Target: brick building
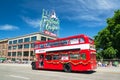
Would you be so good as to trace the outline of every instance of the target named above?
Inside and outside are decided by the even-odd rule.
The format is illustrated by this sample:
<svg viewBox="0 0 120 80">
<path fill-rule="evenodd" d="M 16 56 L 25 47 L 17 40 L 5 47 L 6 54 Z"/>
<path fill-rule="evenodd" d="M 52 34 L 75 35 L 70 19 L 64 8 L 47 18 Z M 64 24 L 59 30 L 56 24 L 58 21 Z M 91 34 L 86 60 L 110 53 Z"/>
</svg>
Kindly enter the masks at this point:
<svg viewBox="0 0 120 80">
<path fill-rule="evenodd" d="M 56 37 L 52 37 L 38 32 L 35 33 L 29 34 L 23 36 L 19 36 L 14 38 L 8 39 L 8 53 L 6 58 L 9 60 L 9 59 L 12 60 L 29 61 L 32 61 L 33 60 L 34 48 L 34 42 L 38 40 L 45 41 L 53 39 L 56 39 Z"/>
<path fill-rule="evenodd" d="M 7 51 L 8 45 L 7 47 L 8 39 L 2 39 L 4 40 L 0 40 L 0 58 L 6 58 L 7 56 Z"/>
</svg>

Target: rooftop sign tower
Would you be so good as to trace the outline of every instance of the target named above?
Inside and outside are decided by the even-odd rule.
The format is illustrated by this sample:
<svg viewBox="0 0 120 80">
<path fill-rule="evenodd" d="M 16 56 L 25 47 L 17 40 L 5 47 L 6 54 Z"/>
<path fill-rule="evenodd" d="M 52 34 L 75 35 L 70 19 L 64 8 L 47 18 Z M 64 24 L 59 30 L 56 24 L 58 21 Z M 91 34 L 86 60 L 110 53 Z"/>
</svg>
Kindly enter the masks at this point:
<svg viewBox="0 0 120 80">
<path fill-rule="evenodd" d="M 55 11 L 53 11 L 49 12 L 51 11 L 47 11 L 43 9 L 41 22 L 40 23 L 40 32 L 41 32 L 48 35 L 56 37 L 58 37 L 59 33 L 59 20 L 56 15 Z"/>
</svg>

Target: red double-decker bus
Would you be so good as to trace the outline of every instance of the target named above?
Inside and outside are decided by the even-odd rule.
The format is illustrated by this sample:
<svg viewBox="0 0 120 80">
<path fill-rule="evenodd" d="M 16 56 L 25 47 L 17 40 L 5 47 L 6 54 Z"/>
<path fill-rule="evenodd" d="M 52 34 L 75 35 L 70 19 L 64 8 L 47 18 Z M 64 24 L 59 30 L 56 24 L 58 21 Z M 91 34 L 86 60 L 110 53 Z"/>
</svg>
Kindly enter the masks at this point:
<svg viewBox="0 0 120 80">
<path fill-rule="evenodd" d="M 35 58 L 36 58 L 35 62 L 32 62 L 32 69 L 42 69 L 59 70 L 64 70 L 65 72 L 76 71 L 88 71 L 96 69 L 96 62 L 97 64 L 96 59 L 96 52 L 94 44 L 94 40 L 87 36 L 83 34 L 79 35 L 77 35 L 64 38 L 59 38 L 55 40 L 51 40 L 43 42 L 39 41 L 35 42 Z"/>
</svg>

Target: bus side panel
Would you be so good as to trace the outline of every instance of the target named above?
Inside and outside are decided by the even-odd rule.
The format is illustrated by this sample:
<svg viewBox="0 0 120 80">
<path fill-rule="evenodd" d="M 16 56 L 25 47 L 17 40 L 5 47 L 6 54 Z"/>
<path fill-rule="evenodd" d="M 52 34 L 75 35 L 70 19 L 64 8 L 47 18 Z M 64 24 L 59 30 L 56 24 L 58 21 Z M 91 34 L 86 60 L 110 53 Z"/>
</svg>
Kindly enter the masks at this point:
<svg viewBox="0 0 120 80">
<path fill-rule="evenodd" d="M 36 69 L 39 69 L 39 63 L 40 62 L 36 61 Z"/>
<path fill-rule="evenodd" d="M 71 64 L 71 67 L 73 71 L 89 71 L 89 70 L 92 70 L 92 68 L 91 68 L 91 63 L 87 61 L 75 62 L 76 64 Z M 77 65 L 76 65 L 77 64 Z"/>
<path fill-rule="evenodd" d="M 90 54 L 91 66 L 92 69 L 96 69 L 97 67 L 97 62 L 96 57 L 96 53 L 93 49 L 93 51 L 91 50 Z"/>
<path fill-rule="evenodd" d="M 51 60 L 52 61 L 45 61 L 44 64 L 45 62 L 44 68 L 46 69 L 59 70 L 63 70 L 63 66 L 59 61 L 55 61 Z"/>
<path fill-rule="evenodd" d="M 36 60 L 35 64 L 36 62 L 36 69 L 39 69 L 39 54 L 36 54 L 35 56 L 37 60 Z"/>
<path fill-rule="evenodd" d="M 81 56 L 83 53 L 87 56 L 86 57 L 85 59 L 77 60 L 72 60 L 71 66 L 73 71 L 87 71 L 94 70 L 93 67 L 93 62 L 90 57 L 91 57 L 90 54 L 90 50 L 81 50 L 80 53 Z M 94 66 L 95 66 L 95 65 L 94 64 Z"/>
</svg>

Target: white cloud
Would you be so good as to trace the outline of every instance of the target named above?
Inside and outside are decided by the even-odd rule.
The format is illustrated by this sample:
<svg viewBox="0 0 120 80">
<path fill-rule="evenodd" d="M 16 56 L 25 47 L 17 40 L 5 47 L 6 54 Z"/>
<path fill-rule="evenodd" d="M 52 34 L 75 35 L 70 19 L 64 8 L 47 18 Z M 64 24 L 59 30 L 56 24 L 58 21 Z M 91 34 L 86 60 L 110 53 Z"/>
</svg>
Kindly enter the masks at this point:
<svg viewBox="0 0 120 80">
<path fill-rule="evenodd" d="M 120 9 L 120 5 L 119 7 L 120 1 L 118 0 L 59 0 L 61 1 L 57 0 L 48 0 L 47 4 L 46 2 L 41 2 L 41 3 L 44 3 L 41 5 L 32 5 L 32 7 L 31 9 L 31 4 L 33 4 L 34 1 L 34 4 L 38 4 L 40 1 L 35 2 L 34 0 L 33 1 L 33 2 L 26 2 L 28 3 L 23 5 L 30 9 L 37 11 L 40 11 L 41 14 L 41 8 L 50 9 L 55 9 L 57 14 L 60 14 L 60 17 L 57 17 L 61 19 L 66 19 L 72 21 L 79 21 L 77 22 L 82 21 L 87 22 L 91 21 L 95 23 L 92 24 L 96 23 L 97 20 L 98 24 L 100 21 L 100 23 L 104 23 L 107 18 L 112 16 L 114 12 L 116 9 Z M 40 24 L 40 20 L 38 19 L 34 20 L 27 18 L 25 18 L 24 21 L 28 24 L 34 27 L 38 27 Z M 48 3 L 53 5 L 48 5 L 47 6 Z M 47 5 L 46 7 L 43 5 Z M 90 24 L 89 22 L 88 26 Z M 82 24 L 81 22 L 80 24 Z"/>
<path fill-rule="evenodd" d="M 38 19 L 34 20 L 27 17 L 22 16 L 23 21 L 24 21 L 29 25 L 35 28 L 40 27 L 40 20 Z"/>
<path fill-rule="evenodd" d="M 20 29 L 18 27 L 13 25 L 6 24 L 4 25 L 0 25 L 0 30 L 15 30 Z"/>
<path fill-rule="evenodd" d="M 117 6 L 114 6 L 117 4 L 113 1 L 115 0 L 94 0 L 94 2 L 90 0 L 78 0 L 81 5 L 89 9 L 93 9 L 94 11 L 94 9 L 101 10 L 106 10 L 113 9 Z"/>
<path fill-rule="evenodd" d="M 93 28 L 98 27 L 102 26 L 100 27 L 105 27 L 106 23 L 104 22 L 88 22 L 84 23 L 77 26 L 81 28 L 82 27 L 86 27 Z"/>
<path fill-rule="evenodd" d="M 113 2 L 109 0 L 110 1 L 106 0 L 97 0 L 96 8 L 97 7 L 99 9 L 106 9 L 104 10 L 113 9 L 115 7 Z"/>
<path fill-rule="evenodd" d="M 67 16 L 63 18 L 67 18 L 67 19 L 72 21 L 73 20 L 78 20 L 91 21 L 101 21 L 101 19 L 100 18 L 93 15 L 80 15 L 76 16 L 72 17 L 74 16 L 70 17 L 72 16 Z"/>
<path fill-rule="evenodd" d="M 93 0 L 95 1 L 87 0 L 74 0 L 76 1 L 72 0 L 67 0 L 63 1 L 65 6 L 61 7 L 61 6 L 57 8 L 62 12 L 64 13 L 68 13 L 75 14 L 70 17 L 75 19 L 74 17 L 76 17 L 76 19 L 80 19 L 81 19 L 81 17 L 77 18 L 76 16 L 91 16 L 98 17 L 100 15 L 105 15 L 103 14 L 107 15 L 105 14 L 110 15 L 111 15 L 111 11 L 114 12 L 114 10 L 119 9 L 120 7 L 119 2 L 120 4 L 120 1 L 118 0 Z M 64 7 L 64 11 L 63 9 Z"/>
<path fill-rule="evenodd" d="M 70 8 L 78 9 L 78 7 L 84 9 L 82 8 L 86 9 L 84 8 L 90 9 L 94 9 L 107 10 L 114 9 L 119 7 L 120 9 L 119 3 L 120 5 L 120 1 L 118 0 L 93 0 L 95 1 L 87 0 L 77 0 L 73 1 L 73 0 L 70 1 L 66 0 L 65 2 L 68 4 L 72 5 Z"/>
<path fill-rule="evenodd" d="M 95 16 L 91 15 L 84 15 L 80 17 L 82 18 L 81 19 L 89 21 L 101 21 L 101 19 Z"/>
</svg>

